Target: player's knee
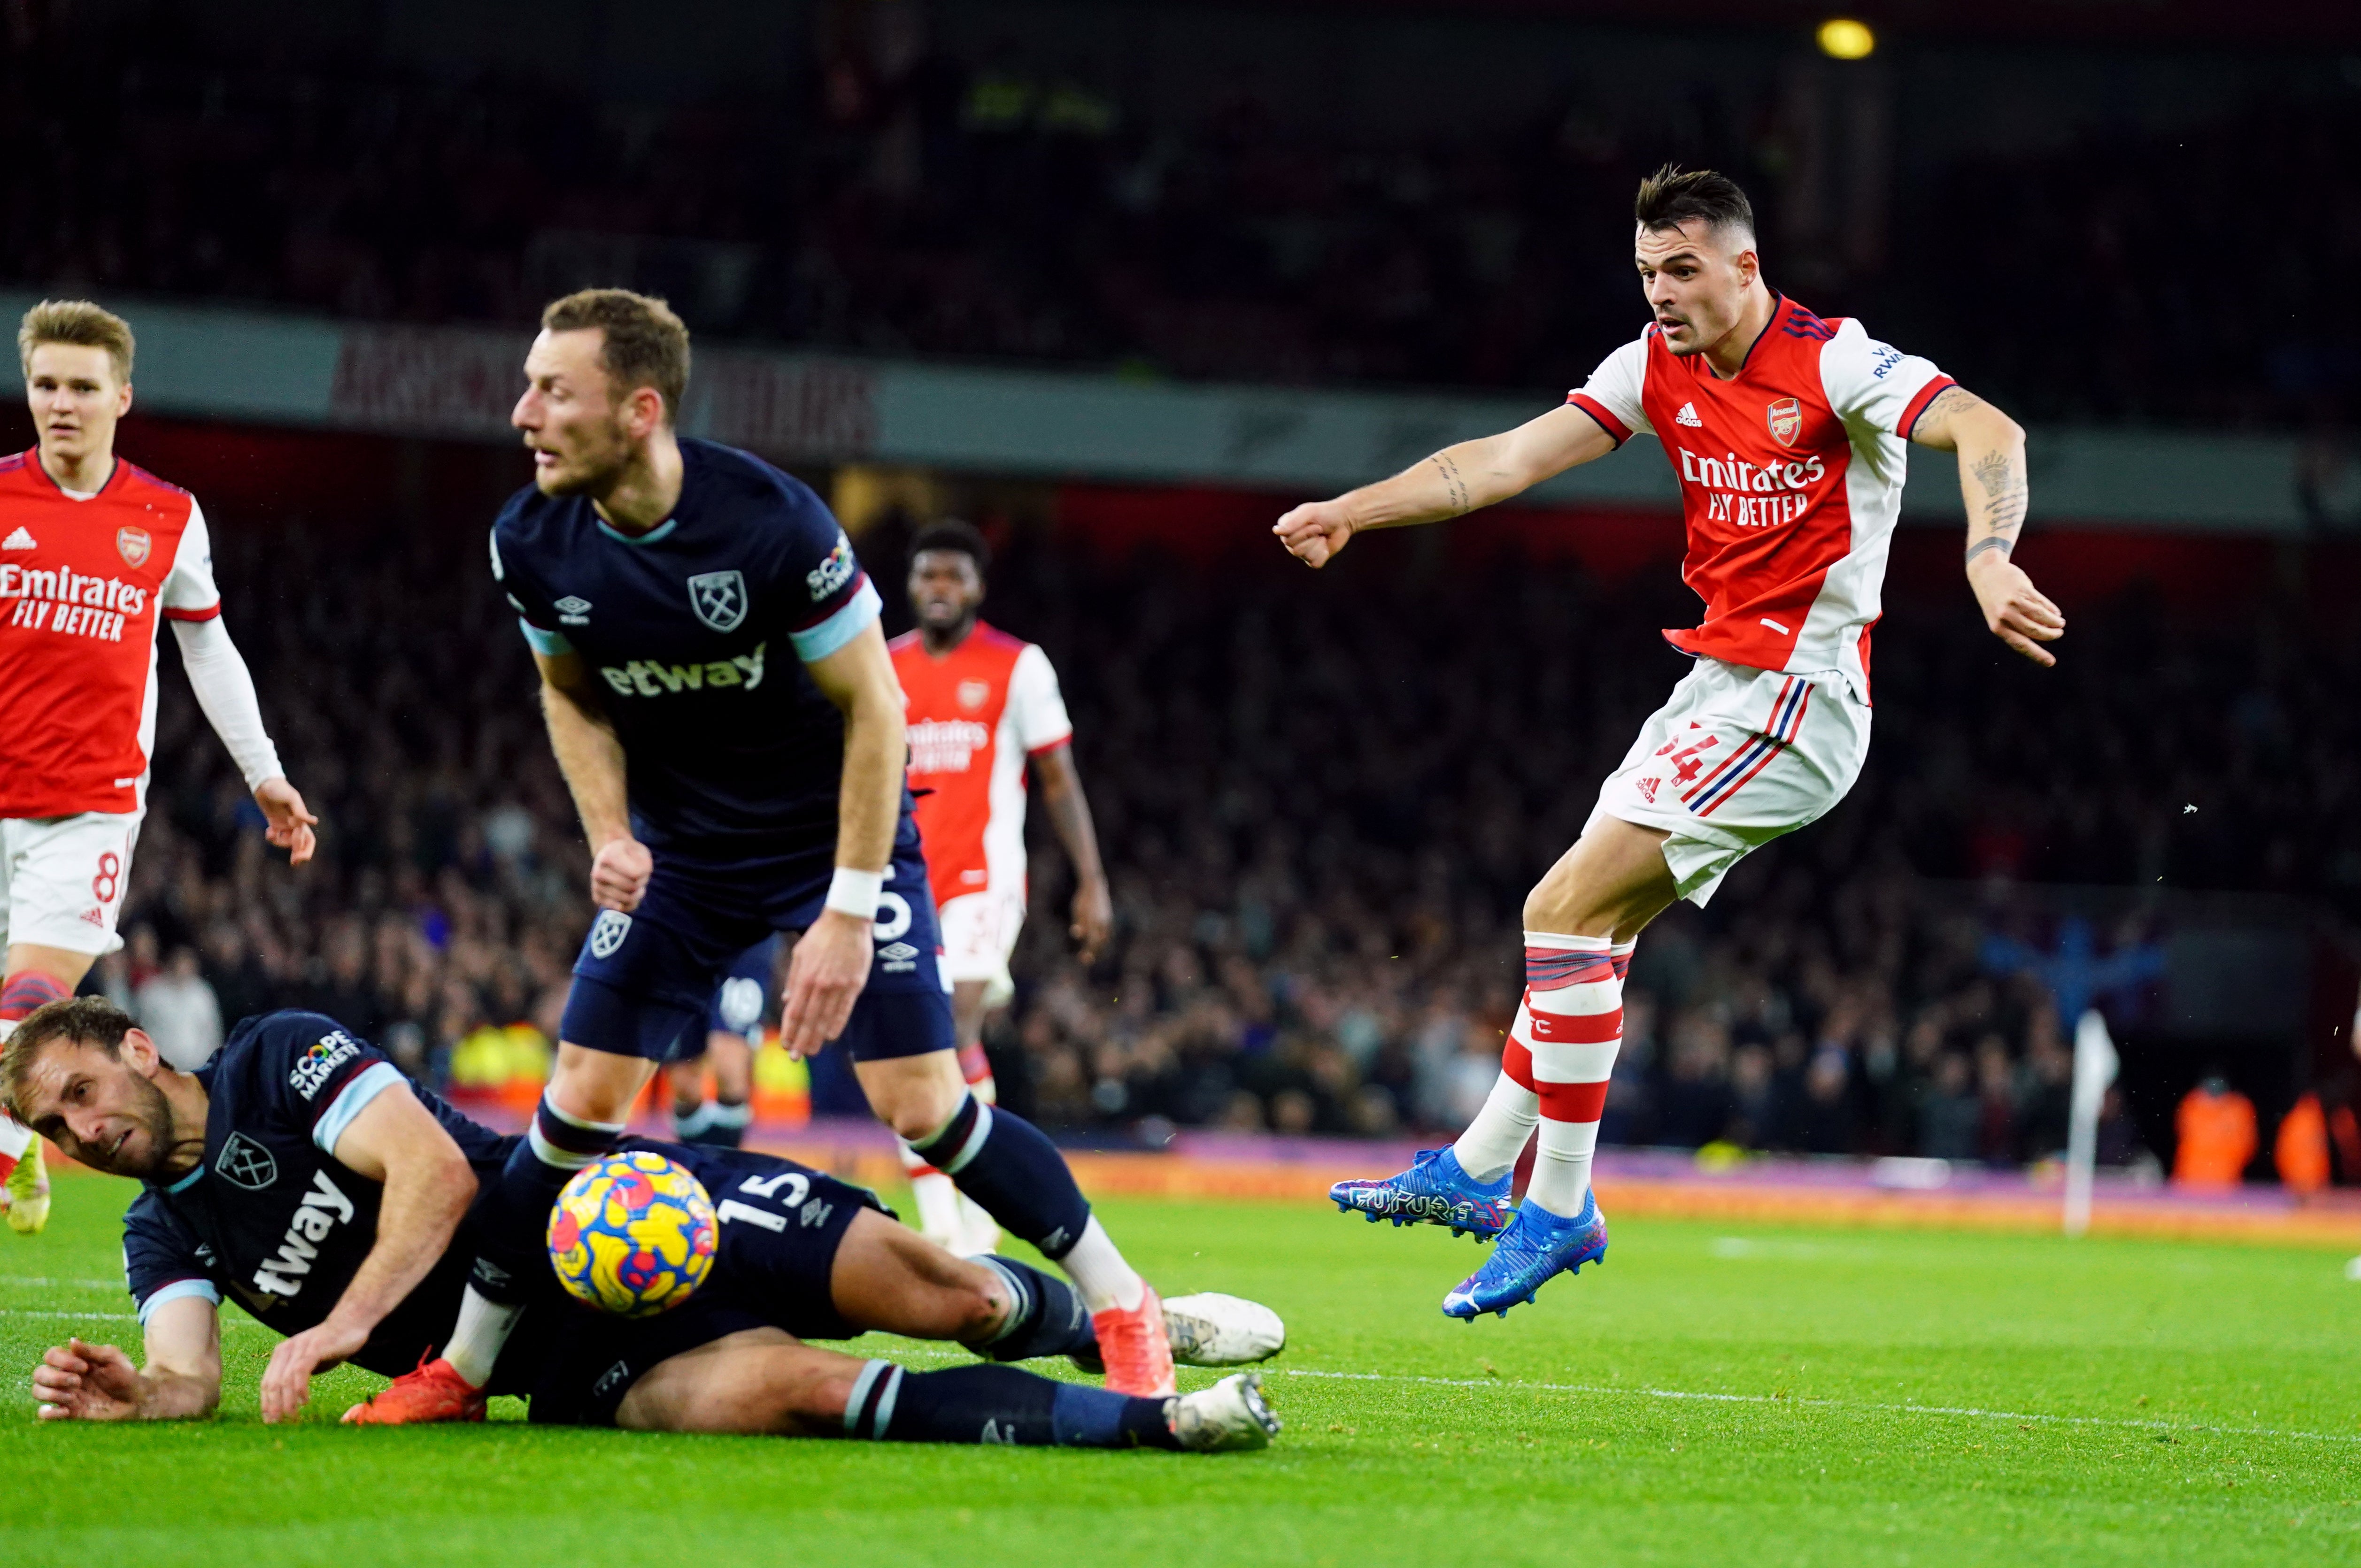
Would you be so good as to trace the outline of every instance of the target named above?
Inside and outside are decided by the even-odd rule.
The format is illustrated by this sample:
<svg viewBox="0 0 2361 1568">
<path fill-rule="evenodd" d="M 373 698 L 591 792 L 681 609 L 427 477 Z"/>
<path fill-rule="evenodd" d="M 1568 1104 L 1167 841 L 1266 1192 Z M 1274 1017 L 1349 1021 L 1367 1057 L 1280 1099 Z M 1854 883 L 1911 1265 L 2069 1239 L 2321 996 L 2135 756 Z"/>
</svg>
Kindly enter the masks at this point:
<svg viewBox="0 0 2361 1568">
<path fill-rule="evenodd" d="M 1014 1305 L 1005 1284 L 993 1272 L 979 1266 L 964 1264 L 959 1279 L 943 1286 L 945 1314 L 957 1325 L 949 1337 L 965 1344 L 985 1340 L 1007 1326 Z"/>
<path fill-rule="evenodd" d="M 563 1044 L 545 1094 L 551 1104 L 566 1115 L 593 1123 L 622 1120 L 654 1070 L 653 1064 L 641 1059 L 587 1049 L 568 1043 Z"/>
<path fill-rule="evenodd" d="M 941 1132 L 958 1112 L 968 1091 L 955 1069 L 947 1075 L 910 1076 L 871 1086 L 873 1109 L 898 1135 L 914 1144 L 924 1144 Z"/>
</svg>

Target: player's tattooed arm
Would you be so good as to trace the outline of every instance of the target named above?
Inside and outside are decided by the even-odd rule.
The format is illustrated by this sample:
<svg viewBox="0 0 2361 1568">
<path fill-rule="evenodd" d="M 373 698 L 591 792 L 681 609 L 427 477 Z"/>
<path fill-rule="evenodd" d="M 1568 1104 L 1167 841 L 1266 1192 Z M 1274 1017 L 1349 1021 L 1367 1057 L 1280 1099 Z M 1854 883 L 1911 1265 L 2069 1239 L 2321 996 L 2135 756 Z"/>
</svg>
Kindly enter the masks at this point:
<svg viewBox="0 0 2361 1568">
<path fill-rule="evenodd" d="M 1461 516 L 1515 496 L 1558 473 L 1614 451 L 1616 443 L 1593 418 L 1571 404 L 1560 406 L 1510 431 L 1450 446 L 1393 477 L 1332 499 L 1305 503 L 1282 515 L 1272 531 L 1288 551 L 1314 568 L 1324 565 L 1358 532 L 1431 522 Z"/>
<path fill-rule="evenodd" d="M 121 1348 L 73 1339 L 47 1352 L 31 1376 L 40 1419 L 47 1420 L 188 1420 L 210 1416 L 218 1404 L 221 1382 L 217 1307 L 203 1297 L 186 1296 L 156 1304 L 144 1329 L 148 1365 L 136 1368 Z"/>
<path fill-rule="evenodd" d="M 1439 470 L 1443 477 L 1451 516 L 1464 515 L 1469 509 L 1467 488 L 1450 453 L 1446 451 L 1433 455 L 1428 461 Z"/>
<path fill-rule="evenodd" d="M 2029 498 L 2024 431 L 2010 417 L 1962 389 L 1952 386 L 1931 400 L 1907 435 L 1913 443 L 1956 453 L 1970 528 L 1963 565 L 1990 630 L 2015 652 L 2038 664 L 2054 664 L 2055 658 L 2043 645 L 2063 636 L 2063 612 L 2033 587 L 2029 576 L 2010 559 L 2026 517 Z"/>
</svg>

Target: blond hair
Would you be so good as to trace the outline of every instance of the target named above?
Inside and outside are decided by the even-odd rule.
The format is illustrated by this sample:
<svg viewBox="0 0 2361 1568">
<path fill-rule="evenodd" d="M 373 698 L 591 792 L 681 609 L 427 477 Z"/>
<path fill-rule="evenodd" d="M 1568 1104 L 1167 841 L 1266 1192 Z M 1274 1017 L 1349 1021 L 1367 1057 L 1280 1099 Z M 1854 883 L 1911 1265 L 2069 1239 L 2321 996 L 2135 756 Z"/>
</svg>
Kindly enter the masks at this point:
<svg viewBox="0 0 2361 1568">
<path fill-rule="evenodd" d="M 103 348 L 108 353 L 119 381 L 127 384 L 131 379 L 136 339 L 126 321 L 90 302 L 45 300 L 25 313 L 17 336 L 21 365 L 28 375 L 33 349 L 45 343 Z"/>
</svg>

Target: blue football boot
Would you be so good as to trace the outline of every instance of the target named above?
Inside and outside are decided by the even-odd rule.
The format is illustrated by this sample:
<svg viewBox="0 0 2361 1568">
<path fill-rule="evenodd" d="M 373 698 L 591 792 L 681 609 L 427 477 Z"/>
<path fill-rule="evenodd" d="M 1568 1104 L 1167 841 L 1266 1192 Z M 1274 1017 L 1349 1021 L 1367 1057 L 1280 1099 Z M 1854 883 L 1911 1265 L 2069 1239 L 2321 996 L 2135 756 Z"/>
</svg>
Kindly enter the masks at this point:
<svg viewBox="0 0 2361 1568">
<path fill-rule="evenodd" d="M 1449 1226 L 1454 1235 L 1471 1234 L 1480 1240 L 1488 1240 L 1507 1227 L 1515 1211 L 1510 1200 L 1511 1178 L 1510 1172 L 1488 1183 L 1477 1182 L 1462 1168 L 1452 1148 L 1419 1151 L 1410 1170 L 1381 1180 L 1348 1180 L 1333 1185 L 1329 1195 L 1344 1212 L 1362 1212 L 1371 1223 L 1389 1218 L 1396 1226 L 1421 1222 Z"/>
<path fill-rule="evenodd" d="M 1604 1261 L 1609 1230 L 1593 1194 L 1587 1194 L 1583 1212 L 1572 1219 L 1562 1218 L 1528 1201 L 1516 1210 L 1513 1221 L 1481 1266 L 1444 1299 L 1444 1314 L 1470 1321 L 1488 1310 L 1504 1316 L 1511 1305 L 1532 1301 L 1539 1287 L 1561 1272 L 1577 1272 L 1585 1263 Z"/>
</svg>

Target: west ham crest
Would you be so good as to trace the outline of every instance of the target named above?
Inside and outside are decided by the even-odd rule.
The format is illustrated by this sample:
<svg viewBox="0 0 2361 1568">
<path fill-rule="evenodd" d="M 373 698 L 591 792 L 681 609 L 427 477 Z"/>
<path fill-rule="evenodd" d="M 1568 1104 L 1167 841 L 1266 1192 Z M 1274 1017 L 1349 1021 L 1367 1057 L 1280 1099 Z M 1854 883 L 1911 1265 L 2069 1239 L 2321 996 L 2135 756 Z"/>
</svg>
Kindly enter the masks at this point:
<svg viewBox="0 0 2361 1568">
<path fill-rule="evenodd" d="M 126 526 L 118 529 L 115 537 L 116 547 L 123 560 L 130 566 L 136 568 L 145 564 L 150 554 L 152 542 L 149 533 L 145 529 L 136 526 Z"/>
<path fill-rule="evenodd" d="M 215 1164 L 216 1170 L 226 1180 L 244 1189 L 258 1191 L 266 1190 L 275 1183 L 278 1174 L 274 1157 L 268 1148 L 243 1134 L 234 1132 L 225 1144 Z"/>
<path fill-rule="evenodd" d="M 609 908 L 600 912 L 594 922 L 589 938 L 589 948 L 594 956 L 602 959 L 612 956 L 620 948 L 630 932 L 632 922 L 631 915 Z"/>
<path fill-rule="evenodd" d="M 748 612 L 749 601 L 741 572 L 734 570 L 693 575 L 686 580 L 693 609 L 700 621 L 718 632 L 730 633 L 741 624 Z"/>
<path fill-rule="evenodd" d="M 1765 412 L 1770 432 L 1783 446 L 1792 446 L 1799 434 L 1802 422 L 1802 412 L 1798 399 L 1788 397 L 1771 403 Z"/>
</svg>

